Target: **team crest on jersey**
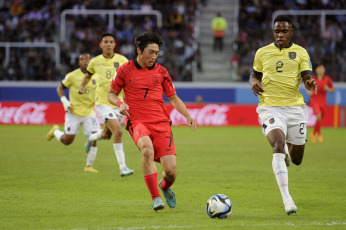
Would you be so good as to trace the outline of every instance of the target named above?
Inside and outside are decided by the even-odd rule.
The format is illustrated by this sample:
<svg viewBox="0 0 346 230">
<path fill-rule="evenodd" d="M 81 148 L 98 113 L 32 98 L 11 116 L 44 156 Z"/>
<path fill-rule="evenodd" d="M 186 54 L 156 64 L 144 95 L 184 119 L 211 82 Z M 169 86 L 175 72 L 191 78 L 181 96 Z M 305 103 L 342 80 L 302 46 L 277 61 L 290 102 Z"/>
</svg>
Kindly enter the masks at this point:
<svg viewBox="0 0 346 230">
<path fill-rule="evenodd" d="M 92 84 L 95 85 L 96 84 L 96 80 L 94 79 L 92 79 Z"/>
<path fill-rule="evenodd" d="M 120 65 L 119 62 L 115 62 L 114 65 L 115 68 L 119 68 Z"/>
<path fill-rule="evenodd" d="M 158 80 L 158 76 L 154 75 L 153 78 L 153 86 L 158 85 L 159 81 Z"/>
<path fill-rule="evenodd" d="M 289 52 L 289 58 L 292 59 L 296 59 L 296 52 Z"/>
</svg>

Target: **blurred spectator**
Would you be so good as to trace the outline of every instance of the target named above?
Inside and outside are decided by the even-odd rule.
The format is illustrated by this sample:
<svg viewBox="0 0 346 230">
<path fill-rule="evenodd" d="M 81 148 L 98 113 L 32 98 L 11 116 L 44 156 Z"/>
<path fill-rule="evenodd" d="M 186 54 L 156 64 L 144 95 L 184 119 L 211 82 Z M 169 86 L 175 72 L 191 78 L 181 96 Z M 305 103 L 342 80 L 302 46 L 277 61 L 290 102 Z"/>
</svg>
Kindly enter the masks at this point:
<svg viewBox="0 0 346 230">
<path fill-rule="evenodd" d="M 200 45 L 199 42 L 197 45 L 197 49 L 194 55 L 194 59 L 196 63 L 197 67 L 197 69 L 199 72 L 203 72 L 202 60 L 201 56 Z"/>
<path fill-rule="evenodd" d="M 112 1 L 102 0 L 61 0 L 57 1 L 43 0 L 26 1 L 22 0 L 15 0 L 11 1 L 0 1 L 0 42 L 56 42 L 60 44 L 60 59 L 61 69 L 56 69 L 55 65 L 54 54 L 50 48 L 12 48 L 16 51 L 11 51 L 11 59 L 7 65 L 1 67 L 6 71 L 0 75 L 0 80 L 58 81 L 68 72 L 78 67 L 76 60 L 76 54 L 87 52 L 95 56 L 100 53 L 98 42 L 102 33 L 107 32 L 114 33 L 117 38 L 116 51 L 132 60 L 134 53 L 134 38 L 144 31 L 156 31 L 160 33 L 165 41 L 158 61 L 165 66 L 176 80 L 192 80 L 192 63 L 194 59 L 194 43 L 196 42 L 192 36 L 194 27 L 194 16 L 197 10 L 197 2 L 193 0 L 170 0 L 166 1 L 148 0 L 143 1 L 135 0 L 116 0 Z M 114 15 L 114 26 L 109 26 L 108 16 L 94 15 L 67 15 L 66 20 L 66 42 L 60 42 L 60 15 L 64 9 L 82 10 L 89 9 L 110 9 L 139 10 L 146 12 L 152 10 L 158 10 L 162 12 L 163 28 L 157 28 L 156 16 L 151 15 Z M 6 60 L 2 54 L 0 66 Z"/>
<path fill-rule="evenodd" d="M 195 100 L 196 104 L 203 104 L 204 103 L 203 98 L 201 95 L 197 95 Z"/>
</svg>

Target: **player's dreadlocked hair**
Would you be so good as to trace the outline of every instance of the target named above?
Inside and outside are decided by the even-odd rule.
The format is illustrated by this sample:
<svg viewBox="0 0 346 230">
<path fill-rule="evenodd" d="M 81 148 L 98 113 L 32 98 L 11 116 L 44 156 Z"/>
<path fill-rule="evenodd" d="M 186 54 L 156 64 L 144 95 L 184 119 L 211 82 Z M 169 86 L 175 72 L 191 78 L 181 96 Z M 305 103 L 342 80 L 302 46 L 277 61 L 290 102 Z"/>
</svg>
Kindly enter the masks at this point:
<svg viewBox="0 0 346 230">
<path fill-rule="evenodd" d="M 292 27 L 293 29 L 294 27 L 293 19 L 289 16 L 287 15 L 278 15 L 274 20 L 274 24 L 277 22 L 288 22 Z"/>
<path fill-rule="evenodd" d="M 143 52 L 144 49 L 150 44 L 156 44 L 160 47 L 161 46 L 163 42 L 161 37 L 159 34 L 151 32 L 145 32 L 135 38 L 135 54 L 136 58 L 138 56 L 137 49 L 138 47 Z"/>
</svg>

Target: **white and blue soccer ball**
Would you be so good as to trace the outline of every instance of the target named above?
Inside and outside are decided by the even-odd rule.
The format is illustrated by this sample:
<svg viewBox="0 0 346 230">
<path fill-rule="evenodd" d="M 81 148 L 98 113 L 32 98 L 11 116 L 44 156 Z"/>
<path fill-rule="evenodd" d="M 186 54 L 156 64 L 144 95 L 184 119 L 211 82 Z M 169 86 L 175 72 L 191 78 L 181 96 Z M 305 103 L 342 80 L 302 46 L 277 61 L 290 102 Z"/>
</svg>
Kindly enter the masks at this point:
<svg viewBox="0 0 346 230">
<path fill-rule="evenodd" d="M 226 195 L 222 194 L 216 194 L 218 195 L 214 195 L 208 199 L 206 206 L 207 214 L 212 218 L 217 218 L 221 219 L 226 218 L 231 214 L 232 210 L 232 203 L 231 201 Z"/>
</svg>

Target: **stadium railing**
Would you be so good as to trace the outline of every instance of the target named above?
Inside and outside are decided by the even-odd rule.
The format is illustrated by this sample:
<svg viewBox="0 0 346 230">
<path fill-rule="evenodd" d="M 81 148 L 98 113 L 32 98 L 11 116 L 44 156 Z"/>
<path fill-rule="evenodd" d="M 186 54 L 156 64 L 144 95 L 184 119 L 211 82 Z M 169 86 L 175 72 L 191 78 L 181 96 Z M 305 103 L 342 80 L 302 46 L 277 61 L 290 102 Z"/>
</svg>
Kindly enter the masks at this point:
<svg viewBox="0 0 346 230">
<path fill-rule="evenodd" d="M 134 15 L 138 16 L 143 15 L 152 15 L 156 16 L 157 23 L 157 27 L 160 28 L 162 27 L 162 14 L 160 11 L 156 10 L 149 10 L 145 11 L 139 10 L 91 10 L 93 9 L 87 10 L 83 10 L 67 9 L 61 12 L 60 19 L 61 24 L 60 27 L 60 42 L 62 42 L 66 41 L 66 16 L 69 15 L 104 15 L 108 16 L 109 21 L 108 24 L 110 27 L 114 27 L 114 15 Z"/>
<path fill-rule="evenodd" d="M 321 24 L 320 22 L 321 28 L 321 32 L 324 33 L 325 33 L 326 27 L 326 15 L 346 15 L 346 10 L 276 10 L 278 11 L 274 11 L 272 15 L 272 26 L 274 23 L 274 19 L 279 15 L 305 15 L 303 16 L 310 15 L 320 15 L 321 17 Z"/>
<path fill-rule="evenodd" d="M 55 51 L 55 64 L 56 68 L 60 68 L 60 47 L 58 43 L 54 42 L 0 42 L 0 47 L 5 47 L 5 59 L 3 65 L 5 67 L 7 67 L 9 63 L 10 59 L 10 49 L 11 47 L 22 48 L 34 47 L 43 48 L 53 48 Z"/>
</svg>

